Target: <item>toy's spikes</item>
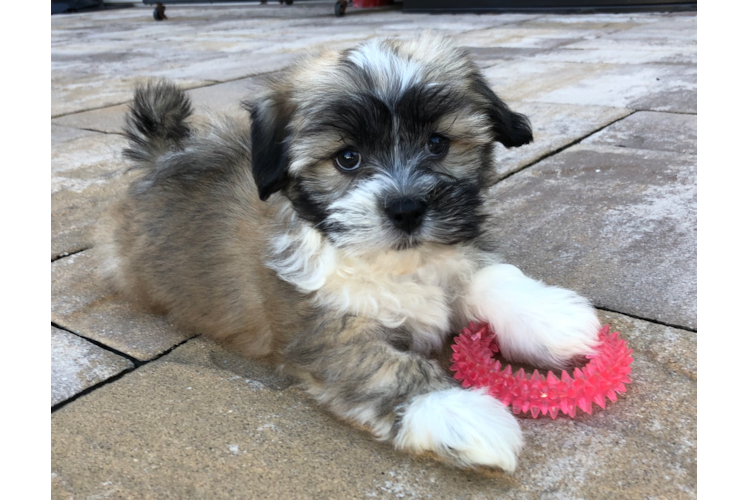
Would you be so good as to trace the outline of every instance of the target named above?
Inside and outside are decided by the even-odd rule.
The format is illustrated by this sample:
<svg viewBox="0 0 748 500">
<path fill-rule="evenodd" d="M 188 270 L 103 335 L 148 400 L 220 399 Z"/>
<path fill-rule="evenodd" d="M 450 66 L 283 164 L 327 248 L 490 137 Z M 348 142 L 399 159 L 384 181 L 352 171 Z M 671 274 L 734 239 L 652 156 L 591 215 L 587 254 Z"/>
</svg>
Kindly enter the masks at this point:
<svg viewBox="0 0 748 500">
<path fill-rule="evenodd" d="M 605 409 L 606 404 L 605 399 L 605 395 L 603 394 L 597 394 L 594 399 L 594 401 L 600 408 Z"/>
<path fill-rule="evenodd" d="M 522 368 L 514 375 L 510 364 L 503 368 L 498 360 L 492 359 L 492 354 L 499 350 L 495 340 L 495 335 L 487 324 L 470 323 L 454 341 L 451 370 L 455 372 L 455 378 L 462 382 L 463 387 L 487 387 L 491 395 L 500 400 L 516 414 L 529 412 L 533 418 L 548 414 L 554 420 L 560 411 L 574 418 L 577 408 L 591 414 L 593 402 L 605 410 L 606 398 L 613 402 L 617 401 L 617 395 L 626 391 L 625 384 L 629 383 L 630 364 L 633 360 L 626 341 L 620 338 L 618 332 L 609 333 L 609 325 L 603 326 L 598 335 L 600 346 L 596 355 L 588 357 L 589 361 L 585 367 L 573 369 L 573 377 L 564 369 L 560 378 L 550 371 L 544 376 L 536 369 L 529 377 Z"/>
</svg>

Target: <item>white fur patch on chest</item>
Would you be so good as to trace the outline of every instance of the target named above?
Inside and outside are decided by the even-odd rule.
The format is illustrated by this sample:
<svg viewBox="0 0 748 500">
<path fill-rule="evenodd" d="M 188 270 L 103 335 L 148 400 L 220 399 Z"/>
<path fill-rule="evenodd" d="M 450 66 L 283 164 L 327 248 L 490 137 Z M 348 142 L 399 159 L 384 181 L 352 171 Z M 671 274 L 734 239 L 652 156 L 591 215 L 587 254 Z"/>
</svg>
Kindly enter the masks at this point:
<svg viewBox="0 0 748 500">
<path fill-rule="evenodd" d="M 268 264 L 282 277 L 305 293 L 315 293 L 315 302 L 324 307 L 345 314 L 371 317 L 389 328 L 405 327 L 413 334 L 413 350 L 428 351 L 441 346 L 444 336 L 449 332 L 454 300 L 475 270 L 475 264 L 462 248 L 456 247 L 422 248 L 402 251 L 384 251 L 363 257 L 348 255 L 332 246 L 315 230 L 308 228 L 291 235 L 283 235 L 274 240 L 274 248 L 277 258 Z"/>
</svg>

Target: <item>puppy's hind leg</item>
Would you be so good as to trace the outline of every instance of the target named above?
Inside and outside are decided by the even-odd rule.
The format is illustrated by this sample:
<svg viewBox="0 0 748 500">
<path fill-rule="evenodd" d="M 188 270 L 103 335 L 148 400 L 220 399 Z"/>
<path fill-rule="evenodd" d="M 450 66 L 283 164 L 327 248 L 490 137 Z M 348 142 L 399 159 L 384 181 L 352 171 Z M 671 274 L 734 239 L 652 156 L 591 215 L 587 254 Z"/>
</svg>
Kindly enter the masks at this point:
<svg viewBox="0 0 748 500">
<path fill-rule="evenodd" d="M 575 357 L 593 353 L 596 346 L 600 324 L 594 309 L 588 301 L 573 291 L 547 285 L 524 275 L 517 267 L 507 264 L 495 264 L 482 269 L 475 274 L 464 296 L 463 309 L 468 319 L 488 322 L 496 334 L 502 355 L 509 360 L 526 361 L 541 367 L 564 367 Z"/>
<path fill-rule="evenodd" d="M 396 448 L 417 453 L 431 451 L 450 464 L 463 467 L 480 465 L 501 468 L 509 472 L 515 469 L 518 454 L 522 446 L 521 431 L 517 422 L 506 407 L 483 391 L 463 390 L 434 362 L 414 353 L 399 351 L 387 342 L 388 330 L 366 318 L 345 317 L 316 321 L 312 328 L 294 339 L 285 350 L 286 358 L 292 362 L 312 395 L 339 416 L 369 428 L 377 438 L 392 441 Z"/>
</svg>

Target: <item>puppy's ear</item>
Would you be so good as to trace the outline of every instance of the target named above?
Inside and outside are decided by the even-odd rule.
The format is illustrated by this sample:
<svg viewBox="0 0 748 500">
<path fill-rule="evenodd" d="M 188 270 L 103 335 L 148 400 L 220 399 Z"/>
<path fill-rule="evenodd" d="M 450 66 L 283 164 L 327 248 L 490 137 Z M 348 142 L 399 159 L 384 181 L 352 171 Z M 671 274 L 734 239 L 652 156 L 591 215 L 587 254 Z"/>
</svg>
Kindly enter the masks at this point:
<svg viewBox="0 0 748 500">
<path fill-rule="evenodd" d="M 245 101 L 242 106 L 250 112 L 251 120 L 250 129 L 251 135 L 252 173 L 261 200 L 265 201 L 272 194 L 283 189 L 288 183 L 289 159 L 285 140 L 288 134 L 287 127 L 290 120 L 290 111 L 283 103 L 271 97 L 266 97 L 253 101 Z"/>
<path fill-rule="evenodd" d="M 495 140 L 501 143 L 508 148 L 518 147 L 529 143 L 533 141 L 533 135 L 531 125 L 529 119 L 524 115 L 512 111 L 491 89 L 486 82 L 481 76 L 477 76 L 473 81 L 473 88 L 484 100 L 485 109 L 492 122 L 492 129 Z"/>
</svg>

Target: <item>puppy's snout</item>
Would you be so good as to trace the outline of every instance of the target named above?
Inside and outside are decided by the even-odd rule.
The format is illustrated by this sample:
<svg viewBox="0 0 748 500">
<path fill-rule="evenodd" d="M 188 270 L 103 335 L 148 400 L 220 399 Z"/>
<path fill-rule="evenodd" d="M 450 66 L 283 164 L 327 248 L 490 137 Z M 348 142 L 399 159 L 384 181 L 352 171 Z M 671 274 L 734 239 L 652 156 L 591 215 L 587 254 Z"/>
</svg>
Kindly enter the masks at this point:
<svg viewBox="0 0 748 500">
<path fill-rule="evenodd" d="M 402 198 L 389 205 L 385 209 L 388 216 L 396 227 L 408 233 L 412 233 L 420 226 L 427 208 L 426 202 L 409 198 Z"/>
</svg>

